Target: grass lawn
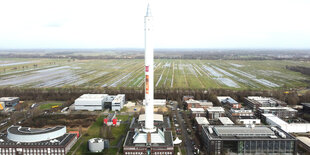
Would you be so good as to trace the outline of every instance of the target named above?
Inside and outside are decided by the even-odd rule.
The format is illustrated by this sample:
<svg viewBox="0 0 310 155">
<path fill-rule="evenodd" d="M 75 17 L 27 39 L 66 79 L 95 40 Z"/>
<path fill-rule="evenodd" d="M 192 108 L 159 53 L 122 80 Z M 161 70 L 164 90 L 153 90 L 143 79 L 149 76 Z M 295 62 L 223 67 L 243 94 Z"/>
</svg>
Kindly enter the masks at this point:
<svg viewBox="0 0 310 155">
<path fill-rule="evenodd" d="M 48 103 L 40 105 L 39 109 L 41 110 L 45 110 L 53 108 L 51 107 L 54 106 L 60 106 L 64 103 L 60 102 L 52 102 Z"/>
<path fill-rule="evenodd" d="M 105 117 L 106 116 L 101 116 L 97 118 L 97 119 L 91 126 L 87 131 L 87 133 L 84 133 L 82 137 L 79 140 L 73 147 L 69 153 L 70 155 L 75 149 L 75 148 L 79 147 L 75 154 L 76 155 L 95 154 L 109 154 L 113 155 L 117 153 L 118 149 L 119 148 L 111 148 L 107 149 L 100 153 L 92 153 L 88 151 L 87 141 L 92 138 L 99 137 L 100 137 L 100 131 L 102 127 L 102 122 Z M 125 132 L 128 125 L 129 124 L 122 124 L 118 127 L 111 127 L 114 138 L 111 142 L 110 140 L 110 146 L 117 145 L 122 135 L 126 135 L 126 132 Z M 132 117 L 125 115 L 116 116 L 123 121 L 125 121 Z"/>
</svg>

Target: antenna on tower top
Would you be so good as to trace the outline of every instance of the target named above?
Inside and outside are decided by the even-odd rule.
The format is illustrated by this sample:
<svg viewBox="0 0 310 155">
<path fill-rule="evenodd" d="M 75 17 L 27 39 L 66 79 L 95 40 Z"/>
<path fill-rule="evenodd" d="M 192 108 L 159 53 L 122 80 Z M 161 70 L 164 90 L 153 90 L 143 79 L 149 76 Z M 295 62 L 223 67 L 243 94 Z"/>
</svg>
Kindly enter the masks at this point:
<svg viewBox="0 0 310 155">
<path fill-rule="evenodd" d="M 151 12 L 150 3 L 148 2 L 147 10 L 146 15 L 147 16 L 152 16 Z"/>
</svg>

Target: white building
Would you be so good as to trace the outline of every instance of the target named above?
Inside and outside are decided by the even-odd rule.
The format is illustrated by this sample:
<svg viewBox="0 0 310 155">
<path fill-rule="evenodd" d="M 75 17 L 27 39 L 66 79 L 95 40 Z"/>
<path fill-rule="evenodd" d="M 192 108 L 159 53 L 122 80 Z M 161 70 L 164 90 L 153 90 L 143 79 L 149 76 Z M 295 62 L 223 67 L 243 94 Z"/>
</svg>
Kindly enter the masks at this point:
<svg viewBox="0 0 310 155">
<path fill-rule="evenodd" d="M 252 116 L 240 116 L 240 117 L 236 119 L 236 123 L 237 122 L 241 124 L 257 124 L 255 125 L 261 124 L 261 120 L 256 118 Z"/>
<path fill-rule="evenodd" d="M 165 106 L 167 102 L 166 99 L 153 99 L 153 105 L 156 106 Z M 144 98 L 143 103 L 144 107 L 146 103 L 145 99 Z"/>
<path fill-rule="evenodd" d="M 79 97 L 79 98 L 75 100 L 74 104 L 75 108 L 75 110 L 85 110 L 92 111 L 99 110 L 103 110 L 103 107 L 104 99 L 107 98 L 108 94 L 83 94 L 83 95 Z"/>
<path fill-rule="evenodd" d="M 114 111 L 120 111 L 123 107 L 125 103 L 125 94 L 118 94 L 113 100 L 111 106 L 111 110 Z"/>
<path fill-rule="evenodd" d="M 289 133 L 303 133 L 310 132 L 310 123 L 290 123 L 290 124 L 284 121 L 278 117 L 272 114 L 263 114 L 266 120 L 266 124 L 267 123 L 271 125 L 280 127 L 283 130 Z"/>
<path fill-rule="evenodd" d="M 195 119 L 198 125 L 209 125 L 209 123 L 206 117 L 195 117 Z"/>
<path fill-rule="evenodd" d="M 119 111 L 123 108 L 125 101 L 125 95 L 123 94 L 114 95 L 102 94 L 85 94 L 76 99 L 74 103 L 75 110 L 86 110 L 91 111 L 100 110 L 100 111 L 104 109 L 105 103 L 111 104 L 110 105 L 112 111 L 118 110 Z"/>
<path fill-rule="evenodd" d="M 220 122 L 224 125 L 234 125 L 234 123 L 227 117 L 220 117 L 218 118 Z"/>
</svg>

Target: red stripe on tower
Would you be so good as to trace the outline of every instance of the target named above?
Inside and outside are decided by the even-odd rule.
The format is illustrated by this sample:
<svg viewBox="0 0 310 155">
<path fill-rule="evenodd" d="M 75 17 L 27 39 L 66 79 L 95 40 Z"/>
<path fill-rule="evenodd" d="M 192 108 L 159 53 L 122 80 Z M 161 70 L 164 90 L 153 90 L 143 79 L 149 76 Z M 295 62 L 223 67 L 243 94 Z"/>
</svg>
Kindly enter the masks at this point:
<svg viewBox="0 0 310 155">
<path fill-rule="evenodd" d="M 145 71 L 148 72 L 149 72 L 149 66 L 145 66 Z"/>
</svg>

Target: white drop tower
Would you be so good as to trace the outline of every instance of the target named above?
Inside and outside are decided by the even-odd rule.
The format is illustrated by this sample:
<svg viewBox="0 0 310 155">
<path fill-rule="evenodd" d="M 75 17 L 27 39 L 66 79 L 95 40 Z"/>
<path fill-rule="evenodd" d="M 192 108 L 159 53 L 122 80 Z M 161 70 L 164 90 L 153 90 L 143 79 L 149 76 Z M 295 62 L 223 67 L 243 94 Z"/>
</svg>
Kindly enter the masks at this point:
<svg viewBox="0 0 310 155">
<path fill-rule="evenodd" d="M 145 109 L 145 116 L 146 118 L 145 123 L 145 127 L 144 131 L 147 132 L 153 132 L 157 129 L 154 128 L 154 114 L 153 116 L 154 107 L 153 103 L 154 97 L 154 61 L 153 40 L 153 35 L 152 31 L 153 27 L 153 18 L 151 14 L 150 3 L 148 3 L 148 5 L 146 15 L 144 19 L 145 21 L 145 102 L 146 100 Z"/>
</svg>

